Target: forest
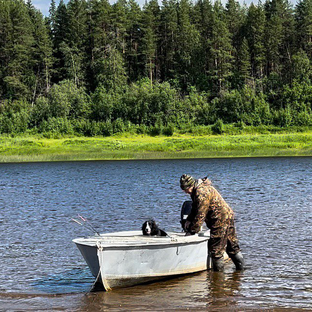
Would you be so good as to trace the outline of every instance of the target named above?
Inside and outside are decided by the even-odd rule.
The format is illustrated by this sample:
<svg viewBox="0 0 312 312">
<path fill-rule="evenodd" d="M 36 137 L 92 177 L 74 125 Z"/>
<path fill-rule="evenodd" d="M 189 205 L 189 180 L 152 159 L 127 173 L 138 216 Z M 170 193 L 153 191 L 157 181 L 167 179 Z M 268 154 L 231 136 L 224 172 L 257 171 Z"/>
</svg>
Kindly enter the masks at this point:
<svg viewBox="0 0 312 312">
<path fill-rule="evenodd" d="M 67 4 L 60 0 L 59 4 L 51 0 L 48 16 L 44 16 L 29 0 L 0 0 L 0 134 L 35 133 L 94 136 L 107 136 L 121 132 L 156 135 L 172 135 L 174 131 L 190 131 L 197 127 L 210 127 L 216 133 L 222 132 L 223 125 L 231 124 L 235 127 L 254 126 L 291 127 L 312 126 L 312 86 L 311 82 L 312 40 L 312 0 L 301 0 L 293 7 L 288 0 L 269 0 L 246 6 L 232 0 L 223 5 L 220 1 L 198 0 L 193 2 L 188 0 L 149 0 L 142 8 L 133 0 L 118 0 L 113 5 L 107 0 L 69 0 Z"/>
</svg>

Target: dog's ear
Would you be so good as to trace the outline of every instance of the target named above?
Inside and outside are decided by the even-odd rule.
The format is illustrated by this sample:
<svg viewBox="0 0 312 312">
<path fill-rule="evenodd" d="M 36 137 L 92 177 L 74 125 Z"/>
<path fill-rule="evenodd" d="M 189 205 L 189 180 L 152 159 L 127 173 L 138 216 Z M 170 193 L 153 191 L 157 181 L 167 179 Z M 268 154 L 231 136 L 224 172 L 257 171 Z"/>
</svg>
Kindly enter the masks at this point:
<svg viewBox="0 0 312 312">
<path fill-rule="evenodd" d="M 156 223 L 154 219 L 151 225 L 151 226 L 153 230 L 157 230 L 158 228 L 157 224 Z"/>
</svg>

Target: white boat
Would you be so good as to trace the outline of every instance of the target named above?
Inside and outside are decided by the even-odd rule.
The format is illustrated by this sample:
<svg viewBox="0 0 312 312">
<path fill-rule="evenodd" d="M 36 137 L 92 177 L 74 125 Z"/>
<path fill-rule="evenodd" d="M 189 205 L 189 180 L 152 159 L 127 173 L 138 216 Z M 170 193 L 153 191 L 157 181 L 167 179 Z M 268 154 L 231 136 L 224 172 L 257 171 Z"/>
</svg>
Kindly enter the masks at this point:
<svg viewBox="0 0 312 312">
<path fill-rule="evenodd" d="M 92 273 L 103 285 L 106 291 L 114 288 L 125 287 L 184 274 L 187 274 L 206 270 L 208 265 L 208 247 L 209 231 L 187 236 L 183 233 L 168 232 L 168 236 L 149 236 L 143 235 L 141 231 L 125 231 L 98 235 L 86 238 L 79 238 L 72 240 L 77 246 L 88 265 Z"/>
</svg>

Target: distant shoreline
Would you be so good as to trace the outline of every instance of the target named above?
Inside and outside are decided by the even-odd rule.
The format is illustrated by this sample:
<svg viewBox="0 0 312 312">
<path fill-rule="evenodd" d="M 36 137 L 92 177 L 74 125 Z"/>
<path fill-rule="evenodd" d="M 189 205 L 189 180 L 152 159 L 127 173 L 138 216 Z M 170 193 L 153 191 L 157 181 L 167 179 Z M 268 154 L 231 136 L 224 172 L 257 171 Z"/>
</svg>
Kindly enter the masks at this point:
<svg viewBox="0 0 312 312">
<path fill-rule="evenodd" d="M 214 158 L 249 157 L 271 157 L 294 156 L 312 156 L 312 131 L 297 133 L 259 134 L 219 135 L 193 135 L 179 134 L 171 136 L 158 136 L 154 137 L 143 135 L 122 135 L 107 137 L 65 137 L 56 139 L 37 136 L 20 136 L 16 137 L 0 136 L 0 163 L 19 162 L 67 161 L 105 160 L 171 159 Z"/>
</svg>

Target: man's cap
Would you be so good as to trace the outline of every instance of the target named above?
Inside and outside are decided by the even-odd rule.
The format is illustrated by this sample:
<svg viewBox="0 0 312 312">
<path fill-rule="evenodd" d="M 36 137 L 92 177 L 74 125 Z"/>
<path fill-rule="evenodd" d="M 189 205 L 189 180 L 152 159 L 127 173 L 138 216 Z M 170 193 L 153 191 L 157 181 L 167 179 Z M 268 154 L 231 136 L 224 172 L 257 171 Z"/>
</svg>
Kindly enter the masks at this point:
<svg viewBox="0 0 312 312">
<path fill-rule="evenodd" d="M 180 179 L 180 186 L 182 190 L 185 190 L 191 187 L 195 184 L 195 180 L 192 176 L 185 174 L 183 174 Z"/>
</svg>

